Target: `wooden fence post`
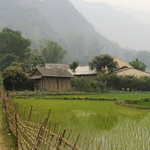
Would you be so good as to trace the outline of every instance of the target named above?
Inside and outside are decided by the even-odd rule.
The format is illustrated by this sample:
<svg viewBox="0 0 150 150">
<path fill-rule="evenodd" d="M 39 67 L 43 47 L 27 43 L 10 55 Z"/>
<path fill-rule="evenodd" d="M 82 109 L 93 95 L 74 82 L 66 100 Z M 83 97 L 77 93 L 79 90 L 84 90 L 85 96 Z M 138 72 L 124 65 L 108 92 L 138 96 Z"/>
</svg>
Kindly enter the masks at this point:
<svg viewBox="0 0 150 150">
<path fill-rule="evenodd" d="M 59 150 L 59 147 L 62 143 L 62 139 L 64 136 L 66 132 L 66 129 L 65 129 L 62 134 L 62 136 L 60 136 L 58 145 L 57 146 L 57 150 Z"/>
<path fill-rule="evenodd" d="M 18 105 L 14 104 L 15 112 L 14 111 L 15 117 L 15 126 L 16 134 L 15 132 L 17 139 L 18 137 L 18 124 L 17 111 L 17 106 Z"/>
<path fill-rule="evenodd" d="M 78 134 L 77 138 L 76 139 L 76 143 L 75 141 L 74 148 L 71 150 L 75 150 L 76 148 L 77 143 L 81 134 Z"/>
<path fill-rule="evenodd" d="M 50 115 L 50 111 L 51 113 L 50 109 L 48 115 L 44 120 L 44 121 L 41 125 L 39 129 L 39 130 L 34 146 L 33 144 L 33 149 L 36 150 L 38 150 L 39 146 L 40 148 L 41 141 L 41 137 L 42 137 L 44 133 L 44 129 L 46 126 L 48 122 Z"/>
</svg>

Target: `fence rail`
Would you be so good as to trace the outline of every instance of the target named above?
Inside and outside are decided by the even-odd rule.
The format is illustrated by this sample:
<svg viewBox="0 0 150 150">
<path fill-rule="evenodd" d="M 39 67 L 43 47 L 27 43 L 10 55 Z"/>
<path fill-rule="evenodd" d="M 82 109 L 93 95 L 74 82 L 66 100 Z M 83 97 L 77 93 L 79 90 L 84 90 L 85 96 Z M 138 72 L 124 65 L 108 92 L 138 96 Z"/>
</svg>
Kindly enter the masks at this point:
<svg viewBox="0 0 150 150">
<path fill-rule="evenodd" d="M 18 108 L 17 104 L 13 103 L 12 99 L 10 94 L 8 94 L 3 86 L 1 86 L 0 89 L 0 98 L 2 99 L 6 116 L 6 120 L 8 125 L 9 125 L 11 132 L 17 137 L 18 145 L 18 149 L 21 150 L 81 150 L 84 148 L 79 148 L 78 145 L 80 134 L 78 134 L 74 143 L 69 142 L 69 140 L 71 136 L 71 132 L 70 130 L 68 134 L 65 130 L 61 130 L 61 125 L 57 132 L 56 130 L 55 132 L 55 127 L 54 125 L 54 130 L 52 133 L 51 126 L 49 121 L 50 115 L 50 110 L 49 112 L 45 118 L 39 123 L 35 123 L 30 121 L 32 116 L 32 106 L 28 114 L 28 119 L 26 120 L 22 119 L 18 112 Z M 90 144 L 92 143 L 93 139 L 91 139 L 86 145 L 84 149 L 88 150 Z M 97 150 L 100 148 L 100 145 L 97 145 Z M 49 128 L 46 127 L 50 126 L 49 127 Z"/>
</svg>

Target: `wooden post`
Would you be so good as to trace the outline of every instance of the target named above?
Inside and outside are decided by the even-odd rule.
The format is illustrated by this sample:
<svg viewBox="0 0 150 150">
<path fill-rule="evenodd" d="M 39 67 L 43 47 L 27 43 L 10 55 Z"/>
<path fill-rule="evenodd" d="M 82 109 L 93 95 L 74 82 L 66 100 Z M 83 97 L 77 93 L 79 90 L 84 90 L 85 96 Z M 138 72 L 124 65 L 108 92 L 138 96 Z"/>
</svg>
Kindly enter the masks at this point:
<svg viewBox="0 0 150 150">
<path fill-rule="evenodd" d="M 33 144 L 33 149 L 36 150 L 38 150 L 39 146 L 40 148 L 41 140 L 42 135 L 43 137 L 44 131 L 44 126 L 45 128 L 47 124 L 50 116 L 50 111 L 51 113 L 50 109 L 48 115 L 44 120 L 44 121 L 41 125 L 39 129 L 39 130 L 34 146 Z"/>
<path fill-rule="evenodd" d="M 59 150 L 59 147 L 62 143 L 62 139 L 64 136 L 66 132 L 66 129 L 65 129 L 62 134 L 62 135 L 59 139 L 59 144 L 58 142 L 57 149 L 55 150 Z"/>
<path fill-rule="evenodd" d="M 58 144 L 61 132 L 61 128 L 62 128 L 60 124 L 58 131 L 56 139 L 56 144 L 55 149 L 57 149 Z"/>
<path fill-rule="evenodd" d="M 17 144 L 20 145 L 19 142 L 19 134 L 18 130 L 19 132 L 18 127 L 18 123 L 17 110 L 17 104 L 14 104 L 15 112 L 14 113 L 15 117 L 14 115 L 15 119 L 14 122 L 15 120 L 15 132 L 17 140 Z"/>
<path fill-rule="evenodd" d="M 69 140 L 71 133 L 72 133 L 72 129 L 71 129 L 66 140 Z M 66 144 L 65 142 L 64 147 L 65 149 Z"/>
<path fill-rule="evenodd" d="M 15 111 L 15 124 L 16 134 L 15 132 L 16 136 L 17 138 L 18 136 L 18 126 L 17 113 L 17 108 L 16 107 L 18 106 L 14 105 Z"/>
<path fill-rule="evenodd" d="M 89 147 L 93 140 L 94 139 L 91 139 L 87 146 L 85 150 L 88 150 Z"/>
<path fill-rule="evenodd" d="M 55 133 L 56 128 L 56 124 L 55 123 L 53 133 Z M 52 141 L 54 137 L 52 134 L 50 141 Z M 50 142 L 48 149 L 50 149 L 51 145 L 51 144 Z"/>
<path fill-rule="evenodd" d="M 77 143 L 81 134 L 79 134 L 76 139 L 76 141 L 74 145 L 74 148 L 71 150 L 75 150 L 76 148 Z"/>
</svg>

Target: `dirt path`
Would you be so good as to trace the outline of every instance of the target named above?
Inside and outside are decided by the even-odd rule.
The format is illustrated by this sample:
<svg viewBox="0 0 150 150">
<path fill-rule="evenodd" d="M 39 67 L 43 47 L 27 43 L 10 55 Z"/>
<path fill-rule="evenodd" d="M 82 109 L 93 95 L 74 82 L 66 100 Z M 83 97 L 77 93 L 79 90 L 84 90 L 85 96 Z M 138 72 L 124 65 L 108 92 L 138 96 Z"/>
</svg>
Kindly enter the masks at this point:
<svg viewBox="0 0 150 150">
<path fill-rule="evenodd" d="M 9 134 L 9 131 L 6 125 L 6 124 L 3 111 L 3 107 L 0 99 L 0 150 L 17 150 L 15 147 L 15 137 L 14 139 L 13 135 Z"/>
</svg>

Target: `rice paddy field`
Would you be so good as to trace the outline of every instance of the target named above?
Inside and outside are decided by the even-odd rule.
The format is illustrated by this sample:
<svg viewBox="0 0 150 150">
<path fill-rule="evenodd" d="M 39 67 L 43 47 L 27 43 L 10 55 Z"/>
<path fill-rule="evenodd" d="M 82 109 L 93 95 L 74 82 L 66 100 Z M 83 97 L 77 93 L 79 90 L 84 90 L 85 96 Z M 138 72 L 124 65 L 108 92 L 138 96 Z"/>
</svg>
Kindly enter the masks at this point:
<svg viewBox="0 0 150 150">
<path fill-rule="evenodd" d="M 41 114 L 46 115 L 50 109 L 51 111 L 51 115 L 50 119 L 53 124 L 61 125 L 63 129 L 67 129 L 67 131 L 73 130 L 73 135 L 76 135 L 81 132 L 81 136 L 79 142 L 80 148 L 84 143 L 88 143 L 90 139 L 94 138 L 93 142 L 90 146 L 89 150 L 96 150 L 97 145 L 101 143 L 101 150 L 150 150 L 150 110 L 132 108 L 120 106 L 115 104 L 114 101 L 108 101 L 102 100 L 104 101 L 90 100 L 71 100 L 73 97 L 106 98 L 117 98 L 118 100 L 125 99 L 133 99 L 146 98 L 150 97 L 150 93 L 123 93 L 115 94 L 112 93 L 108 94 L 104 94 L 68 95 L 33 95 L 26 99 L 22 98 L 14 98 L 14 101 L 19 104 L 19 109 L 21 114 L 26 114 L 22 112 L 28 112 L 32 104 L 33 106 L 33 112 L 35 113 L 37 112 Z M 70 100 L 59 99 L 53 99 L 57 97 L 69 97 Z M 32 116 L 32 121 L 36 121 L 37 119 Z M 74 136 L 72 136 L 72 141 L 74 141 Z M 150 105 L 147 102 L 146 105 Z M 53 98 L 49 100 L 48 98 Z"/>
</svg>

